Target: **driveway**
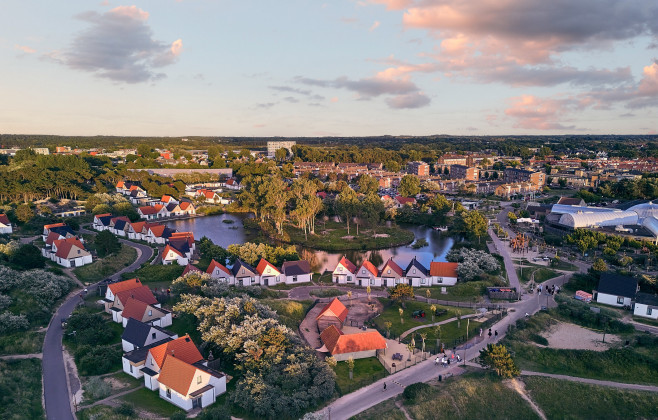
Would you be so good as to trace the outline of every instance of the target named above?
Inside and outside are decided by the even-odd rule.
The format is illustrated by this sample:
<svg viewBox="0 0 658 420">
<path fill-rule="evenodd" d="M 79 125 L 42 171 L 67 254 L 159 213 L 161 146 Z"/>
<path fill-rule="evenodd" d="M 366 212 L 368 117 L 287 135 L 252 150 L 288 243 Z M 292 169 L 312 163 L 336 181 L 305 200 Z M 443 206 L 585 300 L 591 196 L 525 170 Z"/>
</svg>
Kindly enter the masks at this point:
<svg viewBox="0 0 658 420">
<path fill-rule="evenodd" d="M 43 384 L 45 409 L 48 420 L 71 420 L 75 418 L 72 412 L 72 401 L 67 382 L 67 373 L 64 365 L 62 339 L 63 335 L 63 329 L 61 325 L 61 319 L 69 317 L 80 300 L 77 291 L 70 295 L 58 309 L 51 320 L 46 333 L 43 348 Z M 136 270 L 152 256 L 153 248 L 121 239 L 120 242 L 136 249 L 138 257 L 134 263 L 111 276 L 112 279 L 119 279 L 122 273 Z M 99 283 L 88 286 L 89 293 L 93 293 Z M 81 232 L 92 234 L 96 233 L 81 228 Z"/>
</svg>

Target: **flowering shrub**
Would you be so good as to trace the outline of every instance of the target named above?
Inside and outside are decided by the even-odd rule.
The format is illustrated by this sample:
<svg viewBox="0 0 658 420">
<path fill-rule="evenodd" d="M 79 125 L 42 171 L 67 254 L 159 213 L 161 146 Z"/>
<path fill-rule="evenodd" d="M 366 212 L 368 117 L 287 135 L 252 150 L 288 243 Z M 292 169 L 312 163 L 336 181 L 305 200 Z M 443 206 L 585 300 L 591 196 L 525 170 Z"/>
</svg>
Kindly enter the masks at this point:
<svg viewBox="0 0 658 420">
<path fill-rule="evenodd" d="M 477 278 L 486 272 L 494 272 L 500 268 L 498 261 L 491 255 L 483 251 L 467 248 L 462 248 L 458 250 L 452 250 L 447 256 L 447 260 L 453 262 L 460 262 L 457 271 L 460 279 L 464 281 L 470 281 Z"/>
</svg>

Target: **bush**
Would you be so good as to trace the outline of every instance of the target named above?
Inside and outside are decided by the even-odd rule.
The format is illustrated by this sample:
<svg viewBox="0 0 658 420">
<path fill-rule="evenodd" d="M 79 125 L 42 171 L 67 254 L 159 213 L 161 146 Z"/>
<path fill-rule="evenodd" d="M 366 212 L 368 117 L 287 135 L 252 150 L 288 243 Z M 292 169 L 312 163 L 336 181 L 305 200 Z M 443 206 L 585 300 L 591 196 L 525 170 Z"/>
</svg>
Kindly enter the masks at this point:
<svg viewBox="0 0 658 420">
<path fill-rule="evenodd" d="M 22 330 L 26 330 L 29 326 L 29 322 L 26 316 L 22 314 L 20 315 L 14 315 L 8 311 L 4 313 L 0 314 L 0 334 L 3 334 Z"/>
<path fill-rule="evenodd" d="M 210 407 L 203 410 L 197 417 L 197 419 L 202 420 L 230 420 L 231 418 L 230 414 L 228 414 L 228 410 L 224 407 L 220 407 L 214 406 L 216 407 Z"/>
<path fill-rule="evenodd" d="M 100 377 L 92 377 L 89 381 L 84 387 L 85 393 L 87 393 L 90 398 L 94 400 L 99 400 L 108 397 L 111 393 L 112 388 L 110 384 L 106 382 Z"/>
<path fill-rule="evenodd" d="M 422 393 L 432 389 L 432 387 L 425 383 L 420 382 L 409 385 L 405 388 L 403 392 L 403 397 L 408 401 L 412 402 Z"/>
<path fill-rule="evenodd" d="M 108 323 L 100 313 L 90 314 L 76 312 L 68 318 L 66 328 L 66 334 L 70 336 L 75 332 L 74 342 L 83 345 L 90 345 L 88 344 L 99 345 L 108 344 L 115 340 L 116 336 L 115 330 L 108 327 Z"/>
<path fill-rule="evenodd" d="M 531 334 L 530 337 L 531 340 L 536 343 L 542 345 L 546 346 L 549 344 L 548 340 L 544 337 L 538 334 Z"/>
<path fill-rule="evenodd" d="M 119 406 L 114 409 L 114 410 L 116 414 L 128 417 L 134 417 L 135 415 L 135 411 L 134 407 L 130 404 L 124 402 Z"/>
<path fill-rule="evenodd" d="M 81 374 L 86 376 L 99 375 L 111 372 L 116 368 L 116 366 L 121 364 L 121 360 L 122 352 L 120 347 L 110 345 L 104 346 L 98 346 L 82 345 L 75 351 L 75 361 Z"/>
<path fill-rule="evenodd" d="M 22 245 L 10 256 L 9 261 L 16 267 L 24 270 L 37 268 L 41 268 L 45 266 L 45 261 L 39 249 L 33 245 L 29 244 Z"/>
</svg>

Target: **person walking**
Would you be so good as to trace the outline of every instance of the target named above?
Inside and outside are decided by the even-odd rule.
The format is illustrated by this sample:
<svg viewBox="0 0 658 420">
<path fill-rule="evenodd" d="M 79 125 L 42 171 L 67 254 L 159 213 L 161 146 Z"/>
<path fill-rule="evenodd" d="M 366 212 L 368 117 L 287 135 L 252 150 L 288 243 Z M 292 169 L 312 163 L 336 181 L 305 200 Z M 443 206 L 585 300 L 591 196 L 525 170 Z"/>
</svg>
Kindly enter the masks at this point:
<svg viewBox="0 0 658 420">
<path fill-rule="evenodd" d="M 488 335 L 490 339 L 492 335 L 492 333 L 491 328 L 490 330 L 489 328 Z"/>
<path fill-rule="evenodd" d="M 482 328 L 480 328 L 479 333 L 480 338 L 481 337 L 483 332 Z"/>
<path fill-rule="evenodd" d="M 495 331 L 495 338 L 499 337 L 498 336 L 498 333 L 496 329 Z"/>
<path fill-rule="evenodd" d="M 386 381 L 385 383 L 384 381 L 383 388 L 383 392 L 386 391 L 387 387 Z"/>
</svg>

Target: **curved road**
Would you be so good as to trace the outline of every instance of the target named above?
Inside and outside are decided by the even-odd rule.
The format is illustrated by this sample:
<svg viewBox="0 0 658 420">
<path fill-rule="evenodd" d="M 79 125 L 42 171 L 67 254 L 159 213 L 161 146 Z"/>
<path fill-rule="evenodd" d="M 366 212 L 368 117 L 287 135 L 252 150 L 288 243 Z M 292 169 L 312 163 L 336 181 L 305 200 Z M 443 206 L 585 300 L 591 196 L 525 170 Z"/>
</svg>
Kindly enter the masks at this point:
<svg viewBox="0 0 658 420">
<path fill-rule="evenodd" d="M 78 293 L 73 293 L 57 310 L 51 320 L 44 340 L 42 365 L 43 371 L 43 386 L 46 416 L 50 420 L 71 420 L 75 418 L 72 412 L 72 399 L 69 393 L 67 383 L 67 375 L 64 364 L 62 343 L 63 331 L 60 320 L 69 316 L 79 301 Z M 120 278 L 121 273 L 135 271 L 153 255 L 153 248 L 121 239 L 120 242 L 137 249 L 138 257 L 134 263 L 111 276 L 112 280 Z M 88 286 L 88 290 L 92 293 L 99 284 L 98 283 Z M 93 234 L 93 232 L 81 229 L 81 232 Z"/>
</svg>

